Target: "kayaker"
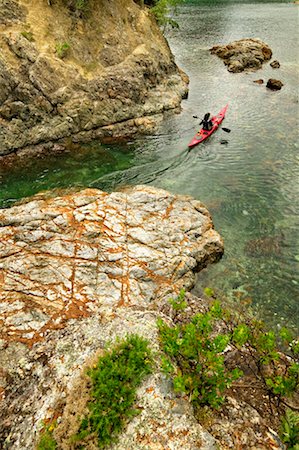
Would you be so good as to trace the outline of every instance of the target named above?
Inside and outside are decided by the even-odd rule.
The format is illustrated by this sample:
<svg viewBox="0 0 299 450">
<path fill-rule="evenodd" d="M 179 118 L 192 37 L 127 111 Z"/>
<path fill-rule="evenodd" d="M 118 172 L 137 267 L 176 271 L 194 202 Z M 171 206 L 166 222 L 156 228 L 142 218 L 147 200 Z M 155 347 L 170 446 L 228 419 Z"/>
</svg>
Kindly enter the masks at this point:
<svg viewBox="0 0 299 450">
<path fill-rule="evenodd" d="M 208 113 L 205 114 L 204 117 L 200 123 L 200 125 L 202 125 L 203 130 L 210 131 L 213 126 L 213 124 L 211 120 L 209 119 L 210 115 L 209 111 Z"/>
</svg>

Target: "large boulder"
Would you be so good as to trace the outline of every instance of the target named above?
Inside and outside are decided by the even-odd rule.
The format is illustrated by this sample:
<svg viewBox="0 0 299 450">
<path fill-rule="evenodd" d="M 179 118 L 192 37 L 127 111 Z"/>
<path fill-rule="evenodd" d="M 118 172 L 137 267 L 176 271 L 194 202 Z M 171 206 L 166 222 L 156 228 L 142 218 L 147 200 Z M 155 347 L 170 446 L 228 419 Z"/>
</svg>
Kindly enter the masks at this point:
<svg viewBox="0 0 299 450">
<path fill-rule="evenodd" d="M 59 140 L 76 134 L 76 139 L 82 141 L 105 136 L 101 131 L 103 127 L 110 126 L 110 136 L 126 135 L 135 133 L 148 122 L 151 130 L 156 115 L 166 110 L 177 108 L 188 90 L 188 77 L 178 68 L 168 45 L 153 17 L 147 8 L 142 8 L 132 0 L 90 2 L 90 8 L 82 19 L 68 8 L 69 2 L 56 1 L 50 6 L 46 0 L 31 2 L 20 0 L 0 0 L 0 23 L 1 45 L 0 68 L 0 156 L 30 146 Z M 14 105 L 20 102 L 23 106 L 16 109 Z M 141 118 L 142 127 L 138 126 Z"/>
<path fill-rule="evenodd" d="M 261 68 L 263 63 L 270 60 L 272 56 L 272 51 L 268 45 L 259 39 L 251 39 L 247 38 L 232 42 L 226 45 L 219 45 L 215 46 L 210 49 L 211 53 L 215 54 L 223 60 L 229 72 L 239 73 L 245 70 L 257 70 Z"/>
<path fill-rule="evenodd" d="M 189 197 L 176 196 L 155 188 L 139 186 L 126 191 L 109 194 L 95 189 L 90 189 L 53 198 L 36 197 L 28 202 L 0 212 L 0 361 L 0 446 L 5 449 L 32 449 L 42 420 L 52 417 L 59 401 L 65 398 L 88 358 L 105 345 L 107 341 L 135 332 L 151 339 L 152 345 L 158 347 L 156 320 L 160 304 L 184 287 L 189 289 L 193 286 L 196 271 L 220 259 L 223 253 L 223 242 L 213 226 L 209 213 L 201 203 Z M 186 400 L 182 412 L 166 419 L 175 426 L 185 424 L 175 440 L 182 448 L 195 449 L 194 439 L 200 442 L 201 428 L 194 420 Z M 158 405 L 162 402 L 163 379 L 158 375 L 150 381 L 157 396 L 152 398 L 151 389 L 143 400 L 145 410 L 144 421 L 155 413 L 157 426 L 162 434 L 167 410 L 173 402 L 170 395 L 163 407 Z M 131 436 L 128 448 L 139 448 Z M 154 439 L 154 431 L 149 430 L 149 438 Z"/>
</svg>

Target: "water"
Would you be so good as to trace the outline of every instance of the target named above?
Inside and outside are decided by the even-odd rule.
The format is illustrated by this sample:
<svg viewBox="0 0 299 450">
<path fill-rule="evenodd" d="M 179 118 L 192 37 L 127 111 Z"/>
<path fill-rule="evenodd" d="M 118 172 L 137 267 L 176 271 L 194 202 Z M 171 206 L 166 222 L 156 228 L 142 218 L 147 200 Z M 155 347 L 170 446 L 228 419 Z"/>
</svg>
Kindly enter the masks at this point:
<svg viewBox="0 0 299 450">
<path fill-rule="evenodd" d="M 212 215 L 215 226 L 225 240 L 225 255 L 219 263 L 199 273 L 195 290 L 200 293 L 204 287 L 212 287 L 229 298 L 252 303 L 265 319 L 279 325 L 298 326 L 299 260 L 298 207 L 299 175 L 298 152 L 298 38 L 298 6 L 291 3 L 206 2 L 193 0 L 180 9 L 177 18 L 181 28 L 167 34 L 177 62 L 190 76 L 190 97 L 182 103 L 182 113 L 166 117 L 156 134 L 117 146 L 105 146 L 95 142 L 90 145 L 71 148 L 68 153 L 52 157 L 44 157 L 8 171 L 2 175 L 0 200 L 2 207 L 8 206 L 18 199 L 40 191 L 59 187 L 90 186 L 110 191 L 127 184 L 150 184 L 177 193 L 191 195 L 205 203 Z M 275 71 L 268 64 L 259 72 L 247 74 L 229 74 L 221 60 L 209 53 L 209 47 L 245 37 L 259 37 L 271 46 L 274 58 L 280 60 L 281 68 Z M 196 115 L 202 117 L 205 112 L 217 113 L 228 101 L 230 106 L 223 125 L 232 131 L 228 134 L 220 130 L 189 153 L 186 146 L 198 126 L 199 120 L 191 116 Z M 280 92 L 268 91 L 264 85 L 258 85 L 252 82 L 258 79 L 278 78 L 285 84 Z M 227 144 L 220 143 L 227 139 Z"/>
</svg>

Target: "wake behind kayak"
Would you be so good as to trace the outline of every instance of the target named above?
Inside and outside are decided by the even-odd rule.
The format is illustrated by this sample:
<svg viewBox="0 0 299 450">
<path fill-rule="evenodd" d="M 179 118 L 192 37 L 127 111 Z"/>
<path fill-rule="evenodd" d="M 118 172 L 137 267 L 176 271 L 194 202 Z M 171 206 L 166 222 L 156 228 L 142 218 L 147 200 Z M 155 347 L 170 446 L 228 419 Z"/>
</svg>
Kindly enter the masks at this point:
<svg viewBox="0 0 299 450">
<path fill-rule="evenodd" d="M 212 128 L 208 131 L 209 130 L 200 129 L 193 138 L 188 145 L 189 149 L 197 145 L 205 140 L 218 129 L 219 125 L 221 124 L 225 117 L 226 112 L 228 107 L 228 103 L 224 108 L 221 109 L 219 113 L 211 118 L 212 126 Z"/>
</svg>

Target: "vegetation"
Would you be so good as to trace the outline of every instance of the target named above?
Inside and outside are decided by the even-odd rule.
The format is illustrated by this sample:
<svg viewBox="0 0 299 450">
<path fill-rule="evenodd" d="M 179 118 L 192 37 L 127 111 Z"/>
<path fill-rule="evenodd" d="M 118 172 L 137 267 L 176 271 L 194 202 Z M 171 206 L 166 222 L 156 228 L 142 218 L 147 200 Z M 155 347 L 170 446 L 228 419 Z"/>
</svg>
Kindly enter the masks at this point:
<svg viewBox="0 0 299 450">
<path fill-rule="evenodd" d="M 34 40 L 33 33 L 29 31 L 22 31 L 20 34 L 28 40 L 28 41 L 33 42 Z"/>
<path fill-rule="evenodd" d="M 87 372 L 92 384 L 91 391 L 91 399 L 88 404 L 89 414 L 82 420 L 79 431 L 74 438 L 75 442 L 82 441 L 91 434 L 96 434 L 98 439 L 98 444 L 100 448 L 111 443 L 116 440 L 116 435 L 121 431 L 127 420 L 140 412 L 133 407 L 136 396 L 136 389 L 144 377 L 151 372 L 153 362 L 151 353 L 148 347 L 148 342 L 144 339 L 136 335 L 131 335 L 121 342 L 111 351 L 100 357 L 97 364 Z"/>
<path fill-rule="evenodd" d="M 223 403 L 224 399 L 222 395 L 227 387 L 235 380 L 240 377 L 241 373 L 239 369 L 235 369 L 230 371 L 225 368 L 223 352 L 227 346 L 231 337 L 227 334 L 215 334 L 214 324 L 222 316 L 222 309 L 217 301 L 206 314 L 197 314 L 191 318 L 190 322 L 186 324 L 179 324 L 173 327 L 169 327 L 162 319 L 158 320 L 162 348 L 168 357 L 162 359 L 162 369 L 167 373 L 173 375 L 173 382 L 175 391 L 188 394 L 191 401 L 196 405 L 208 405 L 217 408 Z M 182 308 L 184 304 L 181 297 L 175 303 L 175 308 Z"/>
<path fill-rule="evenodd" d="M 178 5 L 182 3 L 185 0 L 156 0 L 153 7 L 150 9 L 156 18 L 159 25 L 165 30 L 166 27 L 169 26 L 173 28 L 178 28 L 179 26 L 177 22 L 171 17 L 175 12 Z"/>
<path fill-rule="evenodd" d="M 287 446 L 288 449 L 299 450 L 299 414 L 292 410 L 287 407 L 285 416 L 282 419 L 280 433 L 282 440 Z"/>
<path fill-rule="evenodd" d="M 57 56 L 62 59 L 66 56 L 70 49 L 70 44 L 66 42 L 62 42 L 64 43 L 60 43 L 56 44 L 55 48 Z"/>
<path fill-rule="evenodd" d="M 215 300 L 209 310 L 203 314 L 196 314 L 186 323 L 179 323 L 174 326 L 168 326 L 161 318 L 158 322 L 161 344 L 166 356 L 162 358 L 162 367 L 164 371 L 172 376 L 175 390 L 189 395 L 190 400 L 196 405 L 209 405 L 216 408 L 223 404 L 225 390 L 238 378 L 243 374 L 237 366 L 230 370 L 225 366 L 224 353 L 225 349 L 229 346 L 241 354 L 246 355 L 245 362 L 255 378 L 262 384 L 270 399 L 278 404 L 294 394 L 298 387 L 299 379 L 299 365 L 297 361 L 299 350 L 299 342 L 295 341 L 291 332 L 284 328 L 277 334 L 273 331 L 269 331 L 262 322 L 250 319 L 242 321 L 235 315 L 221 307 L 219 302 Z M 170 301 L 175 311 L 185 309 L 184 293 L 181 292 L 180 296 L 175 300 Z M 285 353 L 281 353 L 280 349 L 284 349 Z M 210 289 L 209 294 L 214 295 Z"/>
<path fill-rule="evenodd" d="M 53 436 L 53 432 L 55 425 L 56 424 L 52 424 L 50 425 L 45 427 L 44 431 L 43 432 L 37 445 L 37 450 L 56 450 L 57 448 L 57 444 Z"/>
<path fill-rule="evenodd" d="M 183 0 L 133 0 L 137 3 L 142 7 L 146 5 L 151 8 L 152 13 L 156 18 L 158 23 L 164 30 L 167 26 L 171 26 L 173 28 L 178 28 L 178 24 L 172 17 L 175 12 L 178 5 L 185 1 Z M 78 16 L 82 18 L 88 13 L 89 7 L 89 0 L 62 0 L 65 5 L 74 13 Z M 48 3 L 51 5 L 51 2 Z"/>
</svg>

